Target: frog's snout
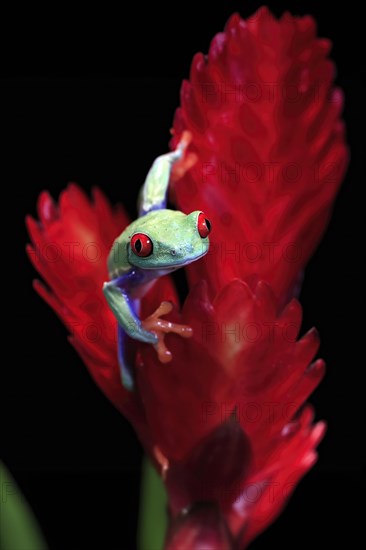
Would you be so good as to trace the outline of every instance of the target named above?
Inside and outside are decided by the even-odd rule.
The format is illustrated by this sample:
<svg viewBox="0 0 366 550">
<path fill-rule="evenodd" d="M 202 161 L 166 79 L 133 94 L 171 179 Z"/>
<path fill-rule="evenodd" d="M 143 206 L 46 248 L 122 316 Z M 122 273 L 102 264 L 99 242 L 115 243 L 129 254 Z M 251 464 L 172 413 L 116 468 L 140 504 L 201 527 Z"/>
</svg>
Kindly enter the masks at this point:
<svg viewBox="0 0 366 550">
<path fill-rule="evenodd" d="M 187 244 L 189 245 L 171 247 L 169 250 L 170 256 L 177 260 L 184 259 L 194 253 L 194 249 L 193 245 Z"/>
</svg>

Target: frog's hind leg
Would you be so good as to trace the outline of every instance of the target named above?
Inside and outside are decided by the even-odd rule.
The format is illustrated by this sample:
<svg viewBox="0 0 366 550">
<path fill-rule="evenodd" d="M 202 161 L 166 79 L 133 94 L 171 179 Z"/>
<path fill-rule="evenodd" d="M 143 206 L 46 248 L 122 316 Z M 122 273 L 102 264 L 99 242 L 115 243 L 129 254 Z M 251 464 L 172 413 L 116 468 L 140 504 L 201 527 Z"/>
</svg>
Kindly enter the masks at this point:
<svg viewBox="0 0 366 550">
<path fill-rule="evenodd" d="M 122 383 L 124 387 L 129 391 L 134 391 L 134 371 L 133 367 L 129 364 L 129 360 L 127 352 L 127 341 L 128 337 L 126 333 L 120 325 L 118 325 L 118 360 L 120 371 Z"/>
</svg>

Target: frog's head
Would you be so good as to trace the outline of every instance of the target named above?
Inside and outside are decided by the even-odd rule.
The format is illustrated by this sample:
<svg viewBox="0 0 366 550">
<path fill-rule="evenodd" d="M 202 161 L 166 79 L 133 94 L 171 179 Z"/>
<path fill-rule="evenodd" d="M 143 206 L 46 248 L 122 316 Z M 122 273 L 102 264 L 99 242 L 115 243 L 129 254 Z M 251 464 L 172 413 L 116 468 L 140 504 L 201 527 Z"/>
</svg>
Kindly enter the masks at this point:
<svg viewBox="0 0 366 550">
<path fill-rule="evenodd" d="M 187 215 L 181 212 L 165 209 L 153 211 L 138 219 L 129 226 L 129 239 L 127 255 L 130 265 L 149 270 L 157 269 L 174 270 L 183 267 L 205 255 L 209 247 L 208 235 L 211 229 L 210 222 L 201 211 L 195 211 Z"/>
</svg>

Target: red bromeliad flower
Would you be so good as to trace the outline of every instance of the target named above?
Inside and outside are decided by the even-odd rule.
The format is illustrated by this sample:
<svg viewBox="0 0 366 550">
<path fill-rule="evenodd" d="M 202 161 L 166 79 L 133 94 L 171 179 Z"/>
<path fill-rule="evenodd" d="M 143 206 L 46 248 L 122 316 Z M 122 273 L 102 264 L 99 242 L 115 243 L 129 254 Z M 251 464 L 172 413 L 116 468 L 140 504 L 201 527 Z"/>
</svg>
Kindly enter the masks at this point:
<svg viewBox="0 0 366 550">
<path fill-rule="evenodd" d="M 30 258 L 49 288 L 37 281 L 35 287 L 70 330 L 72 342 L 100 388 L 134 426 L 146 450 L 164 480 L 168 493 L 171 522 L 166 545 L 170 550 L 183 547 L 243 548 L 275 519 L 299 480 L 317 459 L 315 449 L 324 431 L 323 423 L 314 424 L 311 408 L 303 405 L 324 374 L 324 362 L 312 360 L 318 349 L 318 336 L 313 329 L 298 340 L 301 321 L 301 306 L 292 297 L 302 270 L 326 226 L 332 203 L 348 158 L 340 122 L 341 92 L 332 90 L 332 65 L 327 59 L 328 41 L 316 39 L 312 18 L 294 18 L 286 14 L 278 22 L 264 9 L 247 21 L 233 15 L 224 32 L 214 37 L 207 59 L 199 53 L 193 60 L 190 82 L 182 85 L 182 106 L 176 113 L 172 145 L 176 144 L 185 128 L 194 136 L 189 151 L 197 155 L 197 164 L 174 184 L 173 194 L 179 208 L 185 213 L 200 208 L 213 220 L 212 249 L 206 257 L 188 267 L 190 291 L 181 310 L 170 277 L 159 279 L 142 301 L 141 319 L 148 316 L 166 299 L 176 304 L 170 319 L 193 327 L 193 337 L 187 340 L 168 333 L 166 342 L 174 357 L 170 364 L 162 365 L 150 345 L 133 342 L 136 373 L 136 391 L 130 393 L 121 386 L 116 348 L 116 321 L 102 294 L 102 285 L 108 278 L 106 260 L 113 241 L 129 222 L 122 209 L 112 209 L 101 192 L 96 190 L 91 202 L 76 185 L 70 185 L 62 194 L 58 205 L 44 192 L 38 202 L 39 223 L 29 218 L 28 227 L 33 244 L 29 249 Z M 93 337 L 86 337 L 86 327 L 94 329 Z"/>
<path fill-rule="evenodd" d="M 184 128 L 190 130 L 193 136 L 192 151 L 197 152 L 198 162 L 175 186 L 177 206 L 184 212 L 198 204 L 212 220 L 215 230 L 212 234 L 210 252 L 201 262 L 193 263 L 188 269 L 191 284 L 205 277 L 212 297 L 229 279 L 259 276 L 269 282 L 281 303 L 286 302 L 296 286 L 301 272 L 321 237 L 329 219 L 333 199 L 344 174 L 348 156 L 344 140 L 344 125 L 339 118 L 343 101 L 342 91 L 332 88 L 335 69 L 327 55 L 331 47 L 328 40 L 316 38 L 315 21 L 310 17 L 295 18 L 287 13 L 277 22 L 265 7 L 245 21 L 235 14 L 231 17 L 224 32 L 214 36 L 207 57 L 197 53 L 193 60 L 189 82 L 184 82 L 181 91 L 181 107 L 176 113 L 172 144 L 176 145 Z"/>
</svg>

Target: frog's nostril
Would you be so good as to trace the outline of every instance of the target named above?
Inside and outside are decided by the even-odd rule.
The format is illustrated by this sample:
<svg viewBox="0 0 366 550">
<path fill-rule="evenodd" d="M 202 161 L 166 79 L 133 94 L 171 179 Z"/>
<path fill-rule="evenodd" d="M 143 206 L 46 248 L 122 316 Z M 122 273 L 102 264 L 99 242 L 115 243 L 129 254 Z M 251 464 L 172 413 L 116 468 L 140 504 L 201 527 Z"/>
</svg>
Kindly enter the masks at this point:
<svg viewBox="0 0 366 550">
<path fill-rule="evenodd" d="M 172 256 L 175 256 L 176 254 L 176 250 L 175 249 L 171 249 L 170 252 Z"/>
</svg>

